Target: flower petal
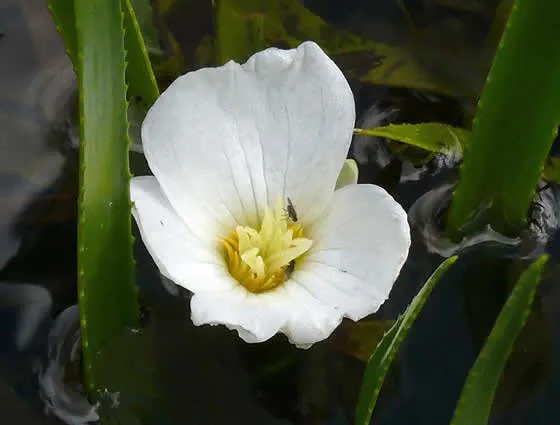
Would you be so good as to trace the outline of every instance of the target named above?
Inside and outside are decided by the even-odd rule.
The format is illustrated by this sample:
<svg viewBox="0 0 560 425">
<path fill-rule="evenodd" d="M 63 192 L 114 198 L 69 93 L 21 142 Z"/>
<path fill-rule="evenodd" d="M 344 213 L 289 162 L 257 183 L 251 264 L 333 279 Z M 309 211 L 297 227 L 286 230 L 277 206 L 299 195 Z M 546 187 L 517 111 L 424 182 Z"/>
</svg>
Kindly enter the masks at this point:
<svg viewBox="0 0 560 425">
<path fill-rule="evenodd" d="M 410 246 L 410 231 L 405 211 L 384 189 L 373 185 L 350 185 L 336 191 L 327 214 L 323 217 L 310 229 L 309 236 L 315 243 L 294 278 L 317 299 L 340 312 L 344 316 L 357 320 L 377 311 L 387 298 L 405 260 Z"/>
<path fill-rule="evenodd" d="M 335 187 L 335 191 L 345 186 L 352 184 L 357 184 L 358 179 L 359 171 L 357 164 L 354 159 L 348 159 L 344 162 L 343 167 L 338 176 L 337 181 Z"/>
<path fill-rule="evenodd" d="M 329 200 L 349 147 L 355 116 L 353 95 L 341 71 L 314 42 L 305 42 L 294 50 L 267 49 L 254 55 L 243 65 L 230 62 L 221 67 L 203 69 L 181 76 L 164 92 L 147 114 L 142 130 L 143 148 L 150 167 L 173 207 L 195 232 L 207 235 L 216 231 L 228 231 L 237 224 L 255 226 L 262 217 L 265 206 L 271 206 L 279 196 L 292 198 L 304 225 L 320 214 Z"/>
<path fill-rule="evenodd" d="M 217 248 L 207 241 L 202 242 L 193 234 L 183 221 L 174 211 L 160 188 L 155 178 L 146 176 L 133 178 L 130 186 L 131 198 L 134 202 L 133 214 L 138 226 L 143 241 L 162 274 L 176 283 L 192 291 L 227 290 L 232 288 L 236 284 L 227 271 L 224 261 L 217 253 Z"/>
<path fill-rule="evenodd" d="M 324 305 L 316 300 L 304 289 L 292 280 L 284 285 L 266 293 L 258 294 L 252 294 L 240 286 L 230 291 L 196 293 L 191 300 L 191 317 L 194 324 L 198 326 L 205 324 L 215 325 L 222 324 L 236 331 L 243 340 L 249 343 L 263 342 L 278 333 L 282 333 L 286 335 L 291 343 L 301 347 L 307 347 L 328 337 L 341 321 L 342 317 L 332 308 Z"/>
</svg>

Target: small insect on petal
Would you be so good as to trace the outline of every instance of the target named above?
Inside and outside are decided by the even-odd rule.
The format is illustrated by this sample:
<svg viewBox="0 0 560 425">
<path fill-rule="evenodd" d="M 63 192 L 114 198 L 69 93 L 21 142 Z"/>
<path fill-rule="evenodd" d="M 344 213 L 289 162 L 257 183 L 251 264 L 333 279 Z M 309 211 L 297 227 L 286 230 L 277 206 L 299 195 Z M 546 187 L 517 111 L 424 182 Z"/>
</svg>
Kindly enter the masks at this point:
<svg viewBox="0 0 560 425">
<path fill-rule="evenodd" d="M 286 209 L 289 217 L 292 222 L 297 222 L 298 220 L 297 212 L 296 211 L 294 206 L 290 198 L 288 196 L 287 201 L 287 205 Z"/>
</svg>

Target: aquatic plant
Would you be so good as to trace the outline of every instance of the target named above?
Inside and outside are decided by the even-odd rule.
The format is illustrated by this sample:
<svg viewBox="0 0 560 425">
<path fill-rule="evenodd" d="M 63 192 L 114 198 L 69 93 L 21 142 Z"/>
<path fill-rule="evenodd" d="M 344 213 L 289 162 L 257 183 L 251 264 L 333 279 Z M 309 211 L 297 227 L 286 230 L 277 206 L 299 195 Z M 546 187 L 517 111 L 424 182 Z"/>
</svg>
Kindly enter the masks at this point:
<svg viewBox="0 0 560 425">
<path fill-rule="evenodd" d="M 356 163 L 345 161 L 355 124 L 354 97 L 345 77 L 329 56 L 365 51 L 391 58 L 356 78 L 452 93 L 456 88 L 426 80 L 409 64 L 394 72 L 403 61 L 403 53 L 343 32 L 325 32 L 327 24 L 291 0 L 271 1 L 261 12 L 251 13 L 254 4 L 248 0 L 236 5 L 228 0 L 212 2 L 219 26 L 214 47 L 200 45 L 197 54 L 215 57 L 220 67 L 208 67 L 180 76 L 160 95 L 141 29 L 130 0 L 50 0 L 50 6 L 80 81 L 80 173 L 78 281 L 81 331 L 86 383 L 93 399 L 109 387 L 108 368 L 98 355 L 111 340 L 139 325 L 130 222 L 133 213 L 145 245 L 163 276 L 191 292 L 191 317 L 194 325 L 226 325 L 248 343 L 263 342 L 282 332 L 295 345 L 305 348 L 329 337 L 345 317 L 357 321 L 378 310 L 388 296 L 408 253 L 411 238 L 405 211 L 379 186 L 357 184 Z M 558 122 L 558 60 L 549 54 L 558 41 L 558 18 L 547 1 L 517 0 L 479 105 L 472 132 L 434 123 L 356 130 L 360 133 L 387 137 L 430 151 L 465 155 L 465 162 L 446 223 L 450 235 L 457 239 L 488 224 L 507 234 L 520 233 Z M 545 255 L 532 264 L 515 286 L 473 368 L 457 407 L 454 423 L 486 423 L 499 378 L 515 341 L 525 322 L 547 259 Z M 357 424 L 368 423 L 388 369 L 403 340 L 437 282 L 457 259 L 453 256 L 440 266 L 378 344 L 368 360 L 356 416 Z M 132 101 L 147 111 L 142 130 L 143 151 L 154 175 L 131 178 L 128 161 L 129 105 Z M 284 27 L 294 20 L 309 24 L 296 26 L 297 37 L 289 36 Z M 280 36 L 290 49 L 264 49 Z M 162 61 L 159 68 L 176 77 L 175 63 Z M 274 13 L 273 25 L 263 27 L 263 15 Z M 536 78 L 547 83 L 535 91 L 532 86 Z M 253 54 L 243 66 L 227 59 L 244 59 Z M 318 39 L 329 55 L 309 39 Z M 516 112 L 507 107 L 516 101 Z"/>
</svg>

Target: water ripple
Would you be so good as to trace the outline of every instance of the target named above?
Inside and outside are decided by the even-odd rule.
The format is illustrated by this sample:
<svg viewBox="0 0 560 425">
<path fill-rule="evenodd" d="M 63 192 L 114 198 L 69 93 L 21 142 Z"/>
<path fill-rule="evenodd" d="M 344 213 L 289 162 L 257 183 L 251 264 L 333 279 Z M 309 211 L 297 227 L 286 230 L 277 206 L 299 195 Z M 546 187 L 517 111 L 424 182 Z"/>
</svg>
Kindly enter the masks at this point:
<svg viewBox="0 0 560 425">
<path fill-rule="evenodd" d="M 69 425 L 83 425 L 100 420 L 96 406 L 92 406 L 84 395 L 80 384 L 65 381 L 65 371 L 68 364 L 78 362 L 81 340 L 79 326 L 79 315 L 78 306 L 74 305 L 63 311 L 56 319 L 49 333 L 48 340 L 48 357 L 46 367 L 39 372 L 39 380 L 40 394 L 45 406 L 46 413 L 54 415 Z"/>
</svg>

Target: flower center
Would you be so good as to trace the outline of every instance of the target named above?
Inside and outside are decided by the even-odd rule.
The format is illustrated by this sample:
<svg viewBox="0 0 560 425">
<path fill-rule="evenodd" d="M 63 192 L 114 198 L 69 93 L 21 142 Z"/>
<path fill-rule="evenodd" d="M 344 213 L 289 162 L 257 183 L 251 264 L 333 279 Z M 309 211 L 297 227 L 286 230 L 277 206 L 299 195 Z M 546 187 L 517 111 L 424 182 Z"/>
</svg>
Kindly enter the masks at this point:
<svg viewBox="0 0 560 425">
<path fill-rule="evenodd" d="M 294 207 L 288 200 L 288 210 L 284 206 L 283 200 L 279 198 L 274 209 L 266 208 L 259 232 L 250 226 L 237 226 L 229 236 L 222 241 L 226 261 L 230 274 L 242 285 L 251 292 L 256 293 L 264 292 L 273 289 L 285 282 L 293 271 L 297 261 L 302 255 L 310 249 L 312 241 L 304 237 L 303 228 L 296 222 L 297 218 Z"/>
</svg>

